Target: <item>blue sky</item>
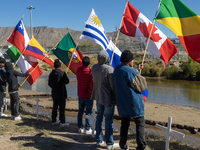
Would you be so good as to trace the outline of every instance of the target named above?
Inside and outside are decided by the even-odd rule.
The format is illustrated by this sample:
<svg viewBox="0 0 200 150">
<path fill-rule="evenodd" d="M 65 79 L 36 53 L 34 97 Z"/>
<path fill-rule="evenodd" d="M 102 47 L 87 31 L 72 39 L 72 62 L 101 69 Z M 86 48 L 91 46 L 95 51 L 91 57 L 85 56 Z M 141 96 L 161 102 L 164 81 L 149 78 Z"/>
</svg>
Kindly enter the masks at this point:
<svg viewBox="0 0 200 150">
<path fill-rule="evenodd" d="M 25 15 L 23 21 L 26 26 L 30 26 L 30 10 L 26 9 L 27 7 L 32 6 L 36 8 L 32 10 L 32 21 L 33 27 L 44 26 L 59 28 L 63 28 L 67 27 L 71 29 L 76 30 L 82 31 L 84 27 L 85 23 L 88 18 L 93 7 L 95 12 L 102 24 L 106 32 L 112 32 L 116 30 L 116 27 L 119 28 L 122 16 L 124 11 L 126 0 L 56 0 L 10 0 L 5 0 L 1 2 L 0 17 L 0 27 L 8 27 L 15 26 L 23 15 Z M 158 6 L 159 0 L 128 0 L 131 4 L 153 22 L 154 17 Z M 200 15 L 200 9 L 199 11 L 200 1 L 198 0 L 182 0 L 185 4 L 189 6 L 193 11 Z M 175 37 L 174 33 L 169 29 L 156 21 L 155 25 L 163 32 L 169 37 Z"/>
</svg>

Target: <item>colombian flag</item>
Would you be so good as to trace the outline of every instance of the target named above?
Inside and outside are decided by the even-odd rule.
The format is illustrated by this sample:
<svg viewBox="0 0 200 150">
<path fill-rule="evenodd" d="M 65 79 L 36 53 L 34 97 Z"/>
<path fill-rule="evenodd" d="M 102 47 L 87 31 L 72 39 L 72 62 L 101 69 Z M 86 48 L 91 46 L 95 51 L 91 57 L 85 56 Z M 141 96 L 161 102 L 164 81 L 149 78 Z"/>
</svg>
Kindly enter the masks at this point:
<svg viewBox="0 0 200 150">
<path fill-rule="evenodd" d="M 34 37 L 35 36 L 33 36 L 28 45 L 26 48 L 26 49 L 23 53 L 23 54 L 31 56 L 36 58 L 40 60 L 42 60 L 46 63 L 53 67 L 54 67 L 54 61 L 43 48 L 39 43 Z"/>
<path fill-rule="evenodd" d="M 200 63 L 200 16 L 199 16 L 194 12 L 185 4 L 180 0 L 164 0 L 160 1 L 161 5 L 160 11 L 155 20 L 166 26 L 172 30 L 179 38 L 183 44 L 188 54 L 191 58 L 199 63 Z"/>
</svg>

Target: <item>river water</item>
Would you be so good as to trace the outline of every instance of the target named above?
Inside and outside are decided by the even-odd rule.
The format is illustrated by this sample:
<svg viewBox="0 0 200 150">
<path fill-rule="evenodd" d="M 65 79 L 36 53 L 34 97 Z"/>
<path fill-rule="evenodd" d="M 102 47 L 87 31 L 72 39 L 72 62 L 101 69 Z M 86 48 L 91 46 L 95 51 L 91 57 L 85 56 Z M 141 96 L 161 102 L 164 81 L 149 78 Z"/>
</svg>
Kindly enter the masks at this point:
<svg viewBox="0 0 200 150">
<path fill-rule="evenodd" d="M 147 102 L 153 102 L 163 104 L 168 104 L 184 106 L 190 106 L 196 108 L 200 110 L 200 82 L 198 81 L 173 80 L 159 79 L 158 79 L 147 78 L 147 80 L 149 95 Z M 23 89 L 27 89 L 35 91 L 46 92 L 51 92 L 51 90 L 49 86 L 48 85 L 48 80 L 47 82 L 48 75 L 43 75 L 37 79 L 35 83 L 31 86 L 26 81 L 22 87 Z M 67 89 L 68 97 L 77 97 L 77 89 L 76 76 L 67 76 L 74 82 L 70 82 L 67 86 Z M 23 82 L 24 78 L 19 78 L 19 83 Z"/>
</svg>

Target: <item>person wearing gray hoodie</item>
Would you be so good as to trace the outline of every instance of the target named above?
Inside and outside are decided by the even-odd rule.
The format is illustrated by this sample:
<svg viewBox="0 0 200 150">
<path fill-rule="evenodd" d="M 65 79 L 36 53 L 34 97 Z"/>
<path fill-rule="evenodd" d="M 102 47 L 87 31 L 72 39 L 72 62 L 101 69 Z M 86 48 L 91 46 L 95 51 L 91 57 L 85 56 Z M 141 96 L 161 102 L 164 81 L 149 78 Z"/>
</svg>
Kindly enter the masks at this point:
<svg viewBox="0 0 200 150">
<path fill-rule="evenodd" d="M 115 106 L 116 102 L 115 97 L 115 93 L 113 79 L 113 68 L 114 67 L 110 66 L 110 61 L 108 53 L 104 50 L 101 50 L 98 55 L 97 59 L 98 63 L 92 66 L 92 74 L 94 82 L 93 90 L 91 99 L 96 100 L 97 109 L 96 126 L 96 135 L 97 145 L 101 145 L 104 143 L 103 139 L 102 124 L 104 115 L 105 117 L 105 138 L 107 146 L 107 149 L 111 149 L 119 147 L 119 143 L 114 143 L 113 136 L 113 122 Z"/>
</svg>

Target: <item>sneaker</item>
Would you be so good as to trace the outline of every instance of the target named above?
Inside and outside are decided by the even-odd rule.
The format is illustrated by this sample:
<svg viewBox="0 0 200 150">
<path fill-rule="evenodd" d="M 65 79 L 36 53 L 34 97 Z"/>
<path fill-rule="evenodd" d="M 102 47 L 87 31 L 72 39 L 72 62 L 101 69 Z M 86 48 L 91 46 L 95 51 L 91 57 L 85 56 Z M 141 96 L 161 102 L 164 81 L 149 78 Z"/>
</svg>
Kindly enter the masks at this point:
<svg viewBox="0 0 200 150">
<path fill-rule="evenodd" d="M 129 150 L 129 148 L 125 148 L 127 149 L 119 149 L 122 150 Z"/>
<path fill-rule="evenodd" d="M 54 121 L 56 122 L 51 122 L 51 125 L 55 125 L 61 123 L 58 121 Z"/>
<path fill-rule="evenodd" d="M 85 130 L 85 134 L 92 134 L 92 129 L 90 128 L 89 130 Z M 94 134 L 96 134 L 96 130 L 94 130 Z"/>
<path fill-rule="evenodd" d="M 2 113 L 0 116 L 1 117 L 7 117 L 8 115 Z"/>
<path fill-rule="evenodd" d="M 96 145 L 100 146 L 104 144 L 104 141 L 100 142 L 102 143 L 96 143 Z"/>
<path fill-rule="evenodd" d="M 60 123 L 60 127 L 68 126 L 70 124 L 68 123 Z"/>
<path fill-rule="evenodd" d="M 15 116 L 13 115 L 11 115 L 11 120 L 14 120 L 15 118 Z"/>
<path fill-rule="evenodd" d="M 113 149 L 119 147 L 119 143 L 115 143 L 112 145 L 107 145 L 107 149 Z"/>
<path fill-rule="evenodd" d="M 14 120 L 23 120 L 24 118 L 19 115 L 19 116 L 14 118 Z"/>
<path fill-rule="evenodd" d="M 78 133 L 84 133 L 85 131 L 85 129 L 83 128 L 79 128 L 78 131 Z"/>
</svg>

